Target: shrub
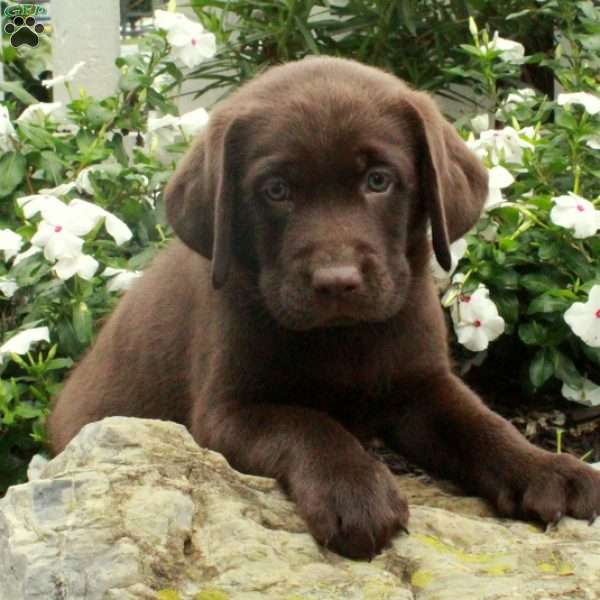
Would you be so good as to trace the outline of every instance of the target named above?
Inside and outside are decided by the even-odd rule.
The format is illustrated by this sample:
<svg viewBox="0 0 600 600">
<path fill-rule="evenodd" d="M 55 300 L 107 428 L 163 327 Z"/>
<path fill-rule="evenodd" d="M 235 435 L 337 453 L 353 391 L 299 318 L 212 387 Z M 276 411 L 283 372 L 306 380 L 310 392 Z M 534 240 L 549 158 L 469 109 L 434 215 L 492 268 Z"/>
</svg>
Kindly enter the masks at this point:
<svg viewBox="0 0 600 600">
<path fill-rule="evenodd" d="M 9 86 L 14 98 L 0 110 L 0 490 L 23 477 L 30 454 L 44 442 L 43 420 L 50 398 L 57 393 L 68 369 L 91 342 L 95 331 L 117 300 L 119 292 L 128 287 L 167 239 L 168 232 L 160 202 L 162 188 L 192 136 L 206 123 L 207 115 L 203 108 L 179 117 L 169 96 L 175 93 L 187 70 L 214 52 L 214 36 L 204 33 L 201 26 L 174 14 L 159 12 L 157 20 L 163 28 L 142 38 L 137 53 L 117 60 L 121 75 L 117 93 L 101 100 L 72 92 L 70 81 L 79 65 L 66 75 L 45 81 L 44 86 L 66 85 L 72 99 L 65 107 L 58 103 L 37 103 L 17 80 Z M 175 46 L 168 41 L 177 26 L 182 30 Z M 191 44 L 185 36 L 199 40 L 201 44 Z"/>
<path fill-rule="evenodd" d="M 489 336 L 485 333 L 485 320 L 495 317 L 486 295 L 495 303 L 505 323 L 504 334 L 490 346 L 488 360 L 500 366 L 500 375 L 511 377 L 514 371 L 527 390 L 561 390 L 563 397 L 590 405 L 600 403 L 600 368 L 600 238 L 596 235 L 600 225 L 600 212 L 597 208 L 600 189 L 600 97 L 596 96 L 595 65 L 598 59 L 597 46 L 589 43 L 588 32 L 600 33 L 600 11 L 583 2 L 552 57 L 543 59 L 544 66 L 551 67 L 562 89 L 555 101 L 529 88 L 503 89 L 498 82 L 518 76 L 520 65 L 528 60 L 521 47 L 501 38 L 490 40 L 487 31 L 478 32 L 472 21 L 473 43 L 462 47 L 471 59 L 460 69 L 463 75 L 476 83 L 488 100 L 489 113 L 470 120 L 471 131 L 468 143 L 490 169 L 490 194 L 483 217 L 474 230 L 453 248 L 462 255 L 451 286 L 444 295 L 444 304 L 450 308 L 455 334 L 468 349 L 481 353 L 502 330 L 498 323 Z M 471 365 L 474 357 L 463 354 L 463 361 Z M 483 314 L 476 305 L 482 297 Z"/>
</svg>

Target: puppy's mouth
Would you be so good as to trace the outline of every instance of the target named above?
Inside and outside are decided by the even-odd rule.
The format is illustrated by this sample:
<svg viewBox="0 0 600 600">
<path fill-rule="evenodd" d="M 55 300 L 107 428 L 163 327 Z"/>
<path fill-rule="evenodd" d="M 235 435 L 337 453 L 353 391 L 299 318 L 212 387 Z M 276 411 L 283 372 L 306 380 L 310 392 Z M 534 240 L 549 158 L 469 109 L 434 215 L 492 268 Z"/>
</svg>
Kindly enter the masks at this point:
<svg viewBox="0 0 600 600">
<path fill-rule="evenodd" d="M 360 322 L 360 319 L 352 317 L 346 316 L 341 316 L 328 319 L 322 322 L 323 323 L 319 326 L 323 328 L 334 327 L 346 327 L 354 325 Z"/>
<path fill-rule="evenodd" d="M 366 319 L 365 308 L 363 303 L 350 302 L 341 300 L 330 300 L 324 303 L 317 301 L 317 306 L 318 322 L 317 327 L 325 328 L 332 327 L 346 327 L 354 325 L 363 321 Z"/>
</svg>

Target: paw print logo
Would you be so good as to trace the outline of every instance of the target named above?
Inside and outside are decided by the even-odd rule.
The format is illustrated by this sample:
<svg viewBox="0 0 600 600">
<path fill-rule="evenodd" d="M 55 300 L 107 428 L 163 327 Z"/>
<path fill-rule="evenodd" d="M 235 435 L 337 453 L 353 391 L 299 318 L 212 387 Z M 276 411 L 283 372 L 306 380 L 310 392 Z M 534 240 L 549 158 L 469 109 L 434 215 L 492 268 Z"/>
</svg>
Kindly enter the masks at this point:
<svg viewBox="0 0 600 600">
<path fill-rule="evenodd" d="M 44 33 L 44 25 L 37 23 L 35 18 L 30 16 L 25 19 L 20 16 L 15 16 L 10 22 L 6 23 L 4 30 L 10 37 L 10 42 L 13 47 L 17 47 L 25 44 L 35 48 L 39 42 L 38 34 Z"/>
</svg>

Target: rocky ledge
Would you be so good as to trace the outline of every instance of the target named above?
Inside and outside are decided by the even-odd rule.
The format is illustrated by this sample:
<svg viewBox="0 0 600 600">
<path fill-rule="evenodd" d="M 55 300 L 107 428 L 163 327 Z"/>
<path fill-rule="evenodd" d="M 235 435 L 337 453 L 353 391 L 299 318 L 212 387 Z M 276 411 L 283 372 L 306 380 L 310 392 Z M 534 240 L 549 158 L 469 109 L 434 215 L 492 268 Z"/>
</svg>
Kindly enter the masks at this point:
<svg viewBox="0 0 600 600">
<path fill-rule="evenodd" d="M 600 518 L 594 526 L 568 518 L 547 533 L 535 525 L 496 518 L 481 500 L 461 497 L 415 478 L 398 478 L 411 504 L 410 536 L 398 536 L 394 546 L 369 563 L 346 560 L 317 546 L 294 509 L 273 480 L 243 475 L 230 468 L 222 456 L 198 447 L 184 427 L 168 422 L 120 418 L 112 418 L 86 426 L 61 455 L 41 467 L 30 483 L 12 487 L 0 502 L 0 599 L 7 600 L 401 600 L 600 599 Z"/>
</svg>

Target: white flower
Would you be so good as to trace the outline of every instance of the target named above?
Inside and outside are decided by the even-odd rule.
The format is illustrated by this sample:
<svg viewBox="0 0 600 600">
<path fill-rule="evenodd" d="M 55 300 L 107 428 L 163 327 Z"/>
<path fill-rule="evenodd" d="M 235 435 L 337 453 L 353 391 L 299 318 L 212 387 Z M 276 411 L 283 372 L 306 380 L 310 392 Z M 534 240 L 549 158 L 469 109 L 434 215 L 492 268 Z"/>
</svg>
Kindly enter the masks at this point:
<svg viewBox="0 0 600 600">
<path fill-rule="evenodd" d="M 42 248 L 46 259 L 53 262 L 61 258 L 77 258 L 82 252 L 83 240 L 79 237 L 90 232 L 96 224 L 95 220 L 79 211 L 70 210 L 68 206 L 53 196 L 36 195 L 19 198 L 17 202 L 22 208 L 26 218 L 30 218 L 39 212 L 43 220 L 39 223 L 37 231 L 31 239 L 32 245 Z"/>
<path fill-rule="evenodd" d="M 525 48 L 521 43 L 499 37 L 497 30 L 494 34 L 493 38 L 486 47 L 491 50 L 496 50 L 500 52 L 499 58 L 503 61 L 516 63 L 518 64 L 523 62 L 525 54 Z"/>
<path fill-rule="evenodd" d="M 0 291 L 6 298 L 11 298 L 17 290 L 18 286 L 15 280 L 7 277 L 0 277 Z"/>
<path fill-rule="evenodd" d="M 459 297 L 458 301 L 452 308 L 451 314 L 458 342 L 471 351 L 481 351 L 486 349 L 490 342 L 502 334 L 505 328 L 505 323 L 503 318 L 499 316 L 497 308 L 489 296 L 489 291 L 484 286 L 481 286 L 469 296 L 465 295 Z"/>
<path fill-rule="evenodd" d="M 61 184 L 53 188 L 45 188 L 39 190 L 39 194 L 45 195 L 60 196 L 64 196 L 77 187 L 77 182 L 69 182 L 67 183 Z"/>
<path fill-rule="evenodd" d="M 17 199 L 18 203 L 23 209 L 25 215 L 27 219 L 39 212 L 43 219 L 31 241 L 33 245 L 44 249 L 44 255 L 50 262 L 64 258 L 74 259 L 81 257 L 83 241 L 80 237 L 88 233 L 103 219 L 107 231 L 119 245 L 131 238 L 132 233 L 125 223 L 109 212 L 93 204 L 80 199 L 73 199 L 68 206 L 53 196 L 35 195 Z"/>
<path fill-rule="evenodd" d="M 54 270 L 59 278 L 65 280 L 72 277 L 76 274 L 85 279 L 91 279 L 99 266 L 97 260 L 82 253 L 83 241 L 79 236 L 88 233 L 95 225 L 94 219 L 82 211 L 64 205 L 60 210 L 45 210 L 45 219 L 38 226 L 38 230 L 32 238 L 31 243 L 44 251 L 44 255 L 49 262 L 56 262 Z"/>
<path fill-rule="evenodd" d="M 94 191 L 89 175 L 94 172 L 101 170 L 101 167 L 98 165 L 92 165 L 81 170 L 74 183 L 79 192 L 87 193 L 89 195 L 93 195 Z"/>
<path fill-rule="evenodd" d="M 23 213 L 26 219 L 29 219 L 39 212 L 42 212 L 46 210 L 60 210 L 65 205 L 58 198 L 50 194 L 35 194 L 33 195 L 25 196 L 17 199 L 17 204 L 23 209 Z"/>
<path fill-rule="evenodd" d="M 153 134 L 150 140 L 150 145 L 156 144 L 161 145 L 168 145 L 174 143 L 176 137 L 176 133 L 175 129 L 178 124 L 178 117 L 169 114 L 159 117 L 154 116 L 157 113 L 150 113 L 148 117 L 147 126 L 147 130 L 149 134 Z"/>
<path fill-rule="evenodd" d="M 15 132 L 14 128 L 10 120 L 10 116 L 8 110 L 5 106 L 0 104 L 0 136 L 14 136 Z"/>
<path fill-rule="evenodd" d="M 576 390 L 570 387 L 564 382 L 561 391 L 562 395 L 567 399 L 591 407 L 600 405 L 600 386 L 597 385 L 592 381 L 584 377 L 582 390 Z"/>
<path fill-rule="evenodd" d="M 480 139 L 476 138 L 471 131 L 465 143 L 470 150 L 477 155 L 477 156 L 481 161 L 487 157 L 488 151 L 487 147 L 482 143 Z"/>
<path fill-rule="evenodd" d="M 31 239 L 32 244 L 42 249 L 47 260 L 53 262 L 61 258 L 76 258 L 82 254 L 83 240 L 78 236 L 89 232 L 86 227 L 80 227 L 73 219 L 68 219 L 65 212 L 65 216 L 51 219 L 55 223 L 43 221 L 38 225 L 37 231 Z M 57 224 L 58 220 L 63 224 Z M 72 227 L 74 231 L 70 230 Z"/>
<path fill-rule="evenodd" d="M 13 262 L 13 266 L 15 266 L 24 260 L 30 257 L 41 252 L 41 248 L 32 245 L 29 249 L 24 252 L 18 254 L 15 258 Z"/>
<path fill-rule="evenodd" d="M 88 280 L 92 279 L 100 264 L 92 257 L 88 255 L 80 254 L 78 256 L 70 258 L 65 256 L 59 259 L 54 266 L 54 270 L 59 278 L 63 280 L 66 280 L 72 277 L 76 274 L 82 278 Z"/>
<path fill-rule="evenodd" d="M 166 88 L 170 86 L 176 81 L 170 74 L 166 73 L 161 74 L 156 76 L 152 83 L 152 87 L 161 93 L 165 87 Z"/>
<path fill-rule="evenodd" d="M 162 29 L 168 32 L 187 20 L 187 17 L 181 13 L 161 10 L 154 10 L 154 26 L 157 28 Z"/>
<path fill-rule="evenodd" d="M 476 22 L 472 16 L 469 16 L 468 23 L 469 30 L 472 36 L 475 37 L 478 35 L 478 27 L 476 23 Z"/>
<path fill-rule="evenodd" d="M 184 14 L 159 10 L 155 10 L 155 27 L 167 31 L 167 40 L 173 49 L 173 53 L 187 68 L 194 68 L 207 59 L 215 55 L 216 51 L 216 40 L 214 34 L 205 32 L 202 25 L 189 19 Z"/>
<path fill-rule="evenodd" d="M 585 143 L 589 147 L 595 150 L 600 150 L 600 135 L 591 135 L 593 136 L 589 136 Z"/>
<path fill-rule="evenodd" d="M 131 271 L 124 269 L 119 269 L 108 267 L 103 271 L 102 276 L 107 277 L 111 277 L 111 279 L 107 286 L 108 290 L 113 292 L 122 291 L 129 289 L 133 282 L 143 274 L 142 271 Z"/>
<path fill-rule="evenodd" d="M 22 331 L 11 338 L 0 347 L 0 360 L 11 353 L 22 355 L 27 353 L 33 343 L 40 341 L 45 341 L 49 342 L 49 332 L 48 327 L 39 327 Z"/>
<path fill-rule="evenodd" d="M 469 143 L 470 147 L 476 151 L 483 148 L 488 155 L 493 165 L 497 164 L 503 160 L 510 164 L 523 164 L 523 148 L 532 149 L 534 146 L 529 142 L 521 137 L 520 133 L 510 126 L 499 130 L 492 129 L 481 132 L 479 140 Z"/>
<path fill-rule="evenodd" d="M 489 129 L 490 125 L 489 114 L 483 113 L 471 119 L 471 125 L 474 131 L 478 133 Z"/>
<path fill-rule="evenodd" d="M 104 219 L 104 224 L 107 231 L 119 246 L 132 238 L 132 233 L 128 226 L 120 219 L 108 211 L 82 199 L 74 199 L 69 203 L 68 208 L 73 211 L 83 220 L 88 218 L 93 220 L 93 227 L 101 220 Z"/>
<path fill-rule="evenodd" d="M 484 229 L 479 232 L 479 237 L 485 241 L 492 242 L 496 241 L 497 237 L 497 233 L 499 228 L 498 224 L 493 222 L 489 222 L 491 223 Z"/>
<path fill-rule="evenodd" d="M 535 97 L 536 93 L 532 88 L 523 88 L 509 94 L 504 103 L 504 108 L 511 110 L 515 108 L 515 106 L 527 101 Z"/>
<path fill-rule="evenodd" d="M 23 243 L 23 238 L 18 234 L 8 229 L 0 229 L 0 251 L 4 252 L 5 261 L 8 261 L 18 253 Z"/>
<path fill-rule="evenodd" d="M 73 66 L 65 75 L 60 75 L 54 78 L 48 79 L 42 81 L 42 85 L 47 88 L 51 88 L 58 84 L 63 83 L 68 83 L 74 80 L 76 75 L 81 68 L 85 65 L 85 61 L 80 61 Z"/>
<path fill-rule="evenodd" d="M 489 179 L 488 180 L 488 196 L 483 210 L 490 210 L 499 206 L 505 201 L 502 192 L 503 189 L 511 185 L 515 180 L 512 174 L 505 168 L 499 165 L 497 165 L 488 170 Z"/>
<path fill-rule="evenodd" d="M 586 112 L 592 115 L 600 112 L 600 98 L 592 94 L 585 92 L 578 92 L 576 93 L 563 93 L 558 95 L 557 103 L 562 106 L 568 106 L 574 104 L 578 104 L 583 106 Z"/>
<path fill-rule="evenodd" d="M 438 289 L 445 290 L 448 286 L 452 275 L 456 269 L 459 261 L 462 259 L 466 252 L 468 244 L 464 237 L 450 244 L 451 260 L 451 267 L 449 271 L 445 271 L 439 264 L 435 258 L 435 256 L 432 256 L 431 263 L 431 267 L 434 279 Z"/>
<path fill-rule="evenodd" d="M 10 115 L 7 108 L 0 103 L 0 150 L 8 150 L 10 147 L 8 140 L 17 136 L 15 129 L 10 121 Z"/>
<path fill-rule="evenodd" d="M 588 346 L 595 347 L 600 347 L 600 285 L 594 285 L 590 291 L 587 302 L 584 303 L 580 302 L 573 303 L 564 313 L 564 319 L 575 334 L 585 342 Z"/>
<path fill-rule="evenodd" d="M 163 116 L 157 117 L 155 115 L 156 113 L 151 112 L 148 117 L 147 126 L 148 132 L 153 132 L 158 130 L 162 128 L 171 127 L 177 126 L 179 120 L 176 116 L 169 114 Z"/>
<path fill-rule="evenodd" d="M 533 140 L 537 139 L 539 135 L 539 131 L 533 126 L 529 126 L 523 128 L 519 130 L 518 134 L 520 138 L 522 143 L 528 144 L 529 145 L 524 147 L 534 147 L 527 140 Z"/>
<path fill-rule="evenodd" d="M 21 123 L 26 122 L 31 122 L 37 124 L 43 124 L 46 117 L 52 115 L 62 108 L 62 102 L 57 102 L 47 103 L 43 102 L 41 103 L 31 104 L 25 109 L 17 119 L 17 122 Z"/>
<path fill-rule="evenodd" d="M 207 124 L 209 117 L 207 111 L 203 108 L 199 108 L 183 114 L 178 121 L 178 126 L 182 129 L 186 136 L 193 137 Z"/>
<path fill-rule="evenodd" d="M 556 225 L 567 228 L 572 230 L 575 238 L 582 239 L 595 235 L 600 227 L 600 211 L 596 210 L 591 202 L 569 191 L 569 194 L 560 196 L 553 198 L 555 204 L 550 213 L 550 219 Z"/>
<path fill-rule="evenodd" d="M 195 136 L 208 122 L 209 116 L 204 108 L 198 108 L 198 109 L 188 112 L 178 117 L 171 115 L 166 115 L 158 117 L 153 112 L 149 115 L 147 123 L 147 130 L 152 135 L 149 141 L 150 150 L 174 143 L 177 136 L 177 130 L 180 129 L 186 136 L 191 137 Z"/>
</svg>

